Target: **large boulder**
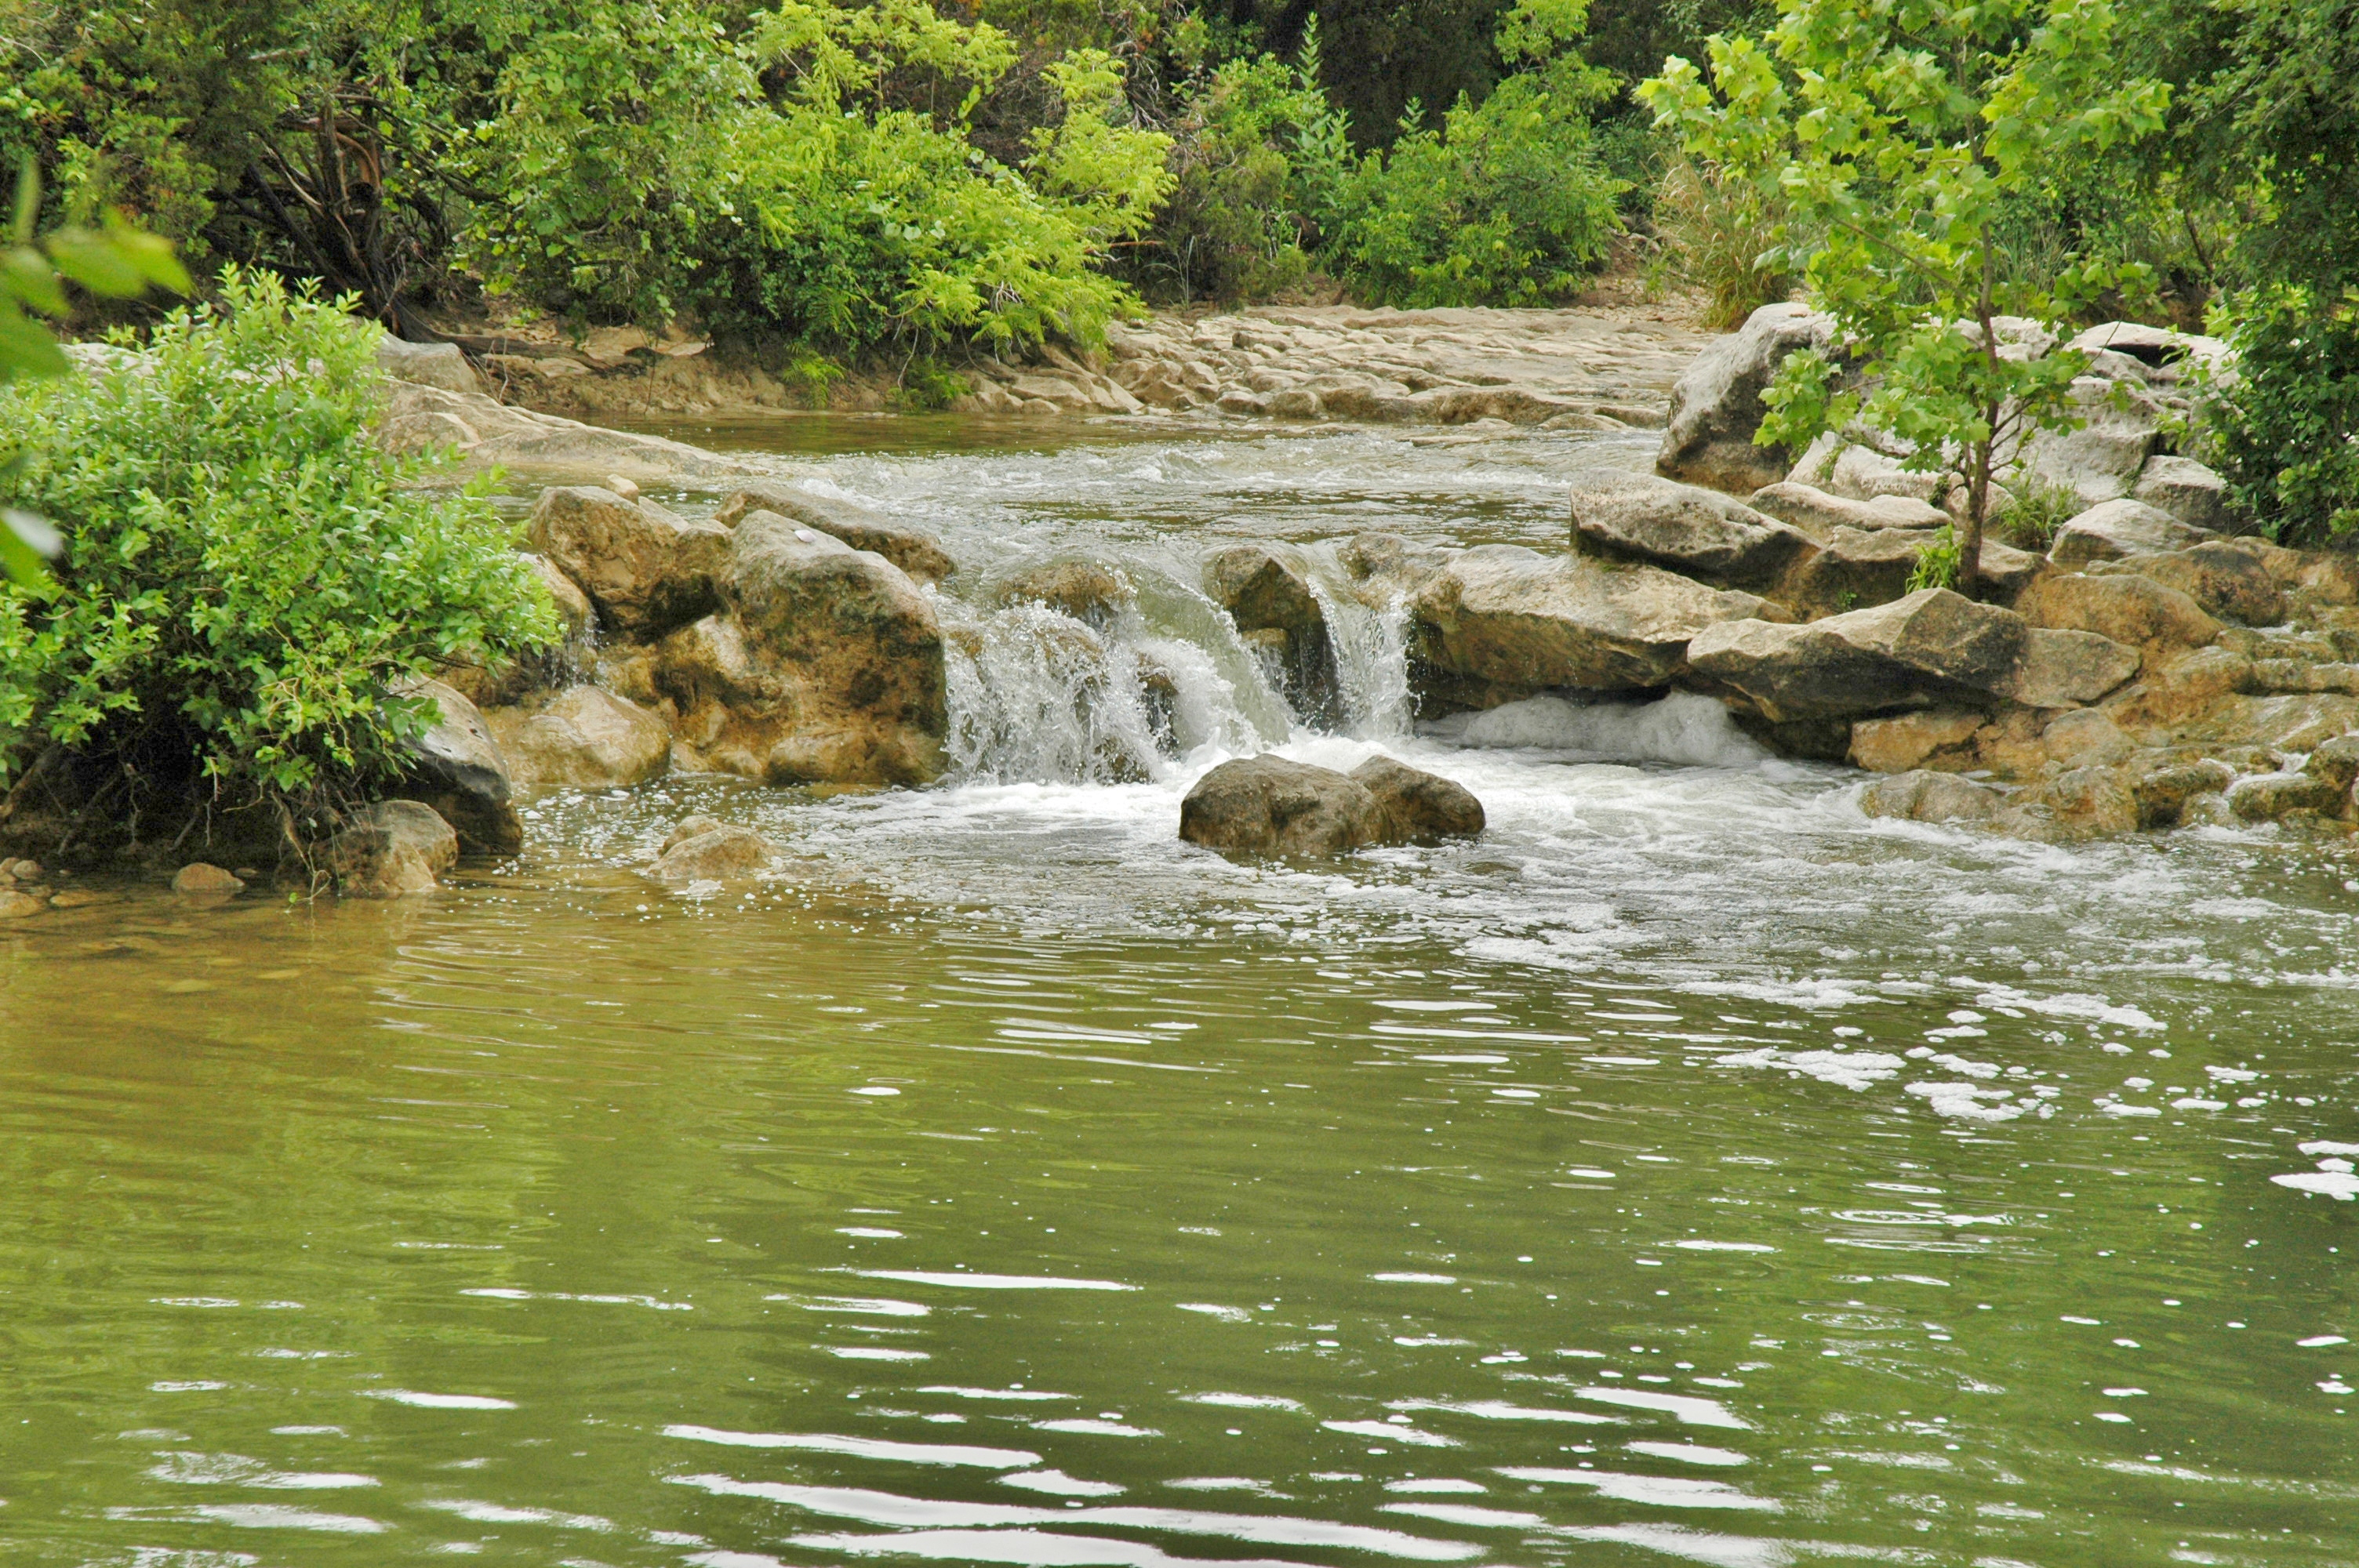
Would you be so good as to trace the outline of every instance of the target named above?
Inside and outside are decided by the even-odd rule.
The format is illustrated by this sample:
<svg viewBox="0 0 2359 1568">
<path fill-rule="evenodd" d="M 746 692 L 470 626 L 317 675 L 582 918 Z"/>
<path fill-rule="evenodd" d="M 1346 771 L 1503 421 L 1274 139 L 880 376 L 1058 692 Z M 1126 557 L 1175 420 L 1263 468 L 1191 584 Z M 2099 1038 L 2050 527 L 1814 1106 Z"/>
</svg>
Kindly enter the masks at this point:
<svg viewBox="0 0 2359 1568">
<path fill-rule="evenodd" d="M 1412 601 L 1414 662 L 1428 708 L 1485 708 L 1553 687 L 1616 691 L 1662 687 L 1686 670 L 1690 641 L 1707 628 L 1760 615 L 1770 609 L 1765 600 L 1742 591 L 1714 589 L 1655 567 L 1614 564 L 1579 557 L 1548 557 L 1518 546 L 1487 546 L 1462 552 L 1428 582 Z"/>
<path fill-rule="evenodd" d="M 2076 514 L 2059 528 L 2048 555 L 2058 565 L 2075 568 L 2094 561 L 2180 550 L 2208 537 L 2207 531 L 2190 526 L 2168 512 L 2136 499 L 2119 498 L 2101 503 Z"/>
<path fill-rule="evenodd" d="M 506 761 L 481 711 L 462 694 L 441 682 L 427 680 L 405 684 L 400 695 L 427 698 L 436 705 L 440 715 L 429 730 L 408 745 L 409 762 L 396 794 L 430 807 L 455 830 L 461 848 L 473 853 L 514 854 L 523 847 L 522 824 L 511 801 L 511 781 Z"/>
<path fill-rule="evenodd" d="M 1487 822 L 1479 800 L 1462 786 L 1451 780 L 1410 767 L 1392 758 L 1381 755 L 1370 758 L 1348 775 L 1374 795 L 1385 818 L 1385 842 L 1419 842 L 1447 837 L 1468 837 L 1481 834 Z"/>
<path fill-rule="evenodd" d="M 585 592 L 597 609 L 602 623 L 629 639 L 650 641 L 712 611 L 718 604 L 717 580 L 729 557 L 730 530 L 713 524 L 688 522 L 602 487 L 572 486 L 545 490 L 533 513 L 529 534 L 533 546 Z"/>
<path fill-rule="evenodd" d="M 2142 665 L 2140 652 L 2098 634 L 2082 631 L 2031 628 L 2027 634 L 2024 650 L 2006 696 L 2027 708 L 2048 709 L 2073 708 L 2096 702 L 2135 677 Z"/>
<path fill-rule="evenodd" d="M 1223 762 L 1192 785 L 1182 801 L 1180 831 L 1182 840 L 1229 852 L 1299 856 L 1332 855 L 1379 841 L 1390 826 L 1386 808 L 1364 784 L 1340 772 L 1267 755 Z"/>
<path fill-rule="evenodd" d="M 390 898 L 433 890 L 439 874 L 454 865 L 459 852 L 459 838 L 452 827 L 429 807 L 412 800 L 383 800 L 353 815 L 324 848 L 322 861 L 346 897 Z"/>
<path fill-rule="evenodd" d="M 1742 693 L 1771 721 L 1860 718 L 1905 708 L 1947 705 L 1991 707 L 2010 700 L 2029 632 L 2022 618 L 2006 610 L 1971 601 L 1947 589 L 1926 589 L 1887 605 L 1836 615 L 1804 625 L 1779 625 L 1759 621 L 1729 621 L 1700 630 L 1688 647 L 1688 659 L 1696 674 Z"/>
<path fill-rule="evenodd" d="M 2140 387 L 2098 376 L 2082 376 L 2073 382 L 2072 394 L 2082 425 L 2071 431 L 2039 431 L 2024 444 L 2021 469 L 2033 479 L 2073 491 L 2089 505 L 2127 495 L 2160 443 L 2167 410 L 2161 401 Z"/>
<path fill-rule="evenodd" d="M 681 738 L 709 766 L 779 784 L 917 784 L 940 775 L 948 728 L 947 679 L 941 627 L 928 597 L 892 562 L 776 514 L 756 511 L 737 523 L 723 590 L 726 611 L 681 629 L 658 648 L 653 680 L 679 708 Z"/>
<path fill-rule="evenodd" d="M 2211 615 L 2251 626 L 2272 626 L 2282 620 L 2286 612 L 2286 594 L 2267 565 L 2240 541 L 2213 541 L 2164 554 L 2138 556 L 2110 568 L 2092 568 L 2093 574 L 2128 571 L 2184 593 Z"/>
<path fill-rule="evenodd" d="M 1782 448 L 1755 446 L 1753 438 L 1767 412 L 1760 396 L 1788 356 L 1803 349 L 1823 349 L 1832 341 L 1833 319 L 1789 302 L 1756 308 L 1739 331 L 1718 341 L 1694 362 L 1673 386 L 1669 421 L 1657 461 L 1657 470 L 1667 478 L 1745 494 L 1783 478 L 1796 455 Z"/>
<path fill-rule="evenodd" d="M 669 763 L 671 738 L 661 716 L 599 687 L 582 685 L 569 688 L 538 708 L 495 709 L 484 717 L 518 784 L 590 788 L 631 786 L 663 773 Z"/>
<path fill-rule="evenodd" d="M 712 517 L 715 524 L 731 529 L 750 514 L 765 510 L 838 539 L 853 548 L 878 554 L 920 583 L 939 582 L 953 574 L 957 564 L 930 534 L 895 522 L 861 505 L 788 483 L 767 482 L 743 486 L 728 497 Z"/>
<path fill-rule="evenodd" d="M 2208 466 L 2186 457 L 2163 454 L 2149 459 L 2132 486 L 2130 499 L 2161 510 L 2191 527 L 2211 532 L 2227 532 L 2234 521 L 2223 478 Z"/>
<path fill-rule="evenodd" d="M 2017 610 L 2034 626 L 2090 632 L 2158 655 L 2208 644 L 2223 628 L 2187 594 L 2132 572 L 2103 576 L 2071 572 L 2046 576 L 2031 585 L 2017 600 Z"/>
<path fill-rule="evenodd" d="M 391 380 L 440 388 L 455 394 L 480 395 L 485 391 L 480 378 L 457 344 L 446 342 L 417 343 L 388 336 L 380 341 L 375 356 L 378 365 Z"/>
<path fill-rule="evenodd" d="M 1575 550 L 1610 559 L 1647 561 L 1717 586 L 1764 590 L 1818 550 L 1817 545 L 1800 529 L 1761 513 L 1727 494 L 1625 470 L 1596 468 L 1575 472 L 1571 481 L 1571 544 Z"/>
<path fill-rule="evenodd" d="M 1335 655 L 1323 606 L 1301 568 L 1266 546 L 1245 544 L 1215 552 L 1205 563 L 1205 590 L 1230 616 L 1245 641 L 1267 652 L 1278 666 L 1283 692 L 1295 709 L 1315 723 L 1332 722 L 1340 714 L 1341 690 Z"/>
</svg>

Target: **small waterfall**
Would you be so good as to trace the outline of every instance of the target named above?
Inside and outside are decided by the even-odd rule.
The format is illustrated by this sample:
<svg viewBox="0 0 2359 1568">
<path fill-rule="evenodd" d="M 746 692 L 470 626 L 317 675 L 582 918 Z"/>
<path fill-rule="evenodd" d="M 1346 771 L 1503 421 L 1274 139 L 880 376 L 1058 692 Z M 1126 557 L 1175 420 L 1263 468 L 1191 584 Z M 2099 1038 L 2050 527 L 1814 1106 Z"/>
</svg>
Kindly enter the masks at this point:
<svg viewBox="0 0 2359 1568">
<path fill-rule="evenodd" d="M 1333 654 L 1344 727 L 1353 736 L 1368 741 L 1401 736 L 1409 732 L 1412 712 L 1407 666 L 1408 603 L 1397 595 L 1381 609 L 1371 608 L 1355 594 L 1337 591 L 1320 573 L 1308 579 L 1324 616 Z"/>
</svg>

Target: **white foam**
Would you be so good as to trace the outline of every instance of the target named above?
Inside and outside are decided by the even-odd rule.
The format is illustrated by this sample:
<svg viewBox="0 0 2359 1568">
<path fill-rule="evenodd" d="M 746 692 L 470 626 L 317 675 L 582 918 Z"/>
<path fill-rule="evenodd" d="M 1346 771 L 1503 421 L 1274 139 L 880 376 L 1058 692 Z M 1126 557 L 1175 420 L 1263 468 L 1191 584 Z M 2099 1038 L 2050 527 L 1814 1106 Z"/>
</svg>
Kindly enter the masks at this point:
<svg viewBox="0 0 2359 1568">
<path fill-rule="evenodd" d="M 1543 695 L 1429 725 L 1425 732 L 1465 746 L 1546 751 L 1603 760 L 1734 768 L 1753 767 L 1769 759 L 1770 753 L 1737 730 L 1726 708 L 1712 697 L 1676 692 L 1657 702 L 1579 704 L 1556 696 Z"/>
</svg>

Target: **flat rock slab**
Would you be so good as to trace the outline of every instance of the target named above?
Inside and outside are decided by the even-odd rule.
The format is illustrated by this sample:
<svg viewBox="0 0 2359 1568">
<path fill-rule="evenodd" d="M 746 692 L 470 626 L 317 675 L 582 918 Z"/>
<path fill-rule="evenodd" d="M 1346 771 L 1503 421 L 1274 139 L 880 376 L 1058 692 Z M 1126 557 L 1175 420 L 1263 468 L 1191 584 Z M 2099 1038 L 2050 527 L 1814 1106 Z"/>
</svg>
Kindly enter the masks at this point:
<svg viewBox="0 0 2359 1568">
<path fill-rule="evenodd" d="M 1700 631 L 1688 651 L 1694 672 L 1741 692 L 1774 721 L 1866 717 L 1903 708 L 1953 704 L 1993 706 L 2010 699 L 2028 633 L 2022 618 L 2004 609 L 1972 601 L 1946 589 L 1926 589 L 1892 603 L 1796 626 L 1752 621 L 1726 622 Z"/>
<path fill-rule="evenodd" d="M 1721 492 L 1625 470 L 1597 468 L 1577 471 L 1571 480 L 1571 542 L 1575 549 L 1610 558 L 1649 562 L 1717 586 L 1765 590 L 1798 564 L 1817 553 L 1820 546 L 1801 530 Z"/>
</svg>

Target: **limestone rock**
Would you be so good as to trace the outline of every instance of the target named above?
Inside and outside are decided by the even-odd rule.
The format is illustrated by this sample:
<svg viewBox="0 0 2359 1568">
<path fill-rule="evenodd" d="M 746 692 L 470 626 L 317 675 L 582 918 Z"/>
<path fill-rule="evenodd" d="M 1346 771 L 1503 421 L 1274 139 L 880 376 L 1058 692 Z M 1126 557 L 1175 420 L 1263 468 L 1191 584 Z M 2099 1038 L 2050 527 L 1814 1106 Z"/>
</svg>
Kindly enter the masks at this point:
<svg viewBox="0 0 2359 1568">
<path fill-rule="evenodd" d="M 2234 521 L 2222 477 L 2207 466 L 2193 460 L 2173 455 L 2157 455 L 2149 459 L 2132 485 L 2130 499 L 2167 513 L 2186 525 L 2209 532 L 2226 532 Z"/>
<path fill-rule="evenodd" d="M 728 612 L 675 633 L 659 650 L 655 679 L 681 709 L 680 722 L 710 765 L 777 783 L 917 784 L 939 775 L 949 726 L 942 631 L 931 604 L 905 573 L 884 558 L 770 513 L 756 511 L 738 522 L 723 591 Z"/>
<path fill-rule="evenodd" d="M 1747 503 L 1754 511 L 1789 524 L 1823 545 L 1837 527 L 1869 533 L 1889 529 L 1936 530 L 1951 523 L 1949 514 L 1914 496 L 1885 494 L 1865 500 L 1836 495 L 1810 484 L 1783 480 L 1755 492 Z"/>
<path fill-rule="evenodd" d="M 2331 816 L 2340 815 L 2350 803 L 2347 788 L 2338 788 L 2331 780 L 2302 772 L 2279 772 L 2238 779 L 2227 791 L 2227 805 L 2234 815 L 2245 821 L 2275 821 L 2299 810 Z"/>
<path fill-rule="evenodd" d="M 2186 749 L 2157 749 L 2132 756 L 2122 773 L 2136 800 L 2141 827 L 2151 829 L 2178 826 L 2190 802 L 2200 796 L 2223 793 L 2238 777 L 2235 770 L 2223 762 L 2201 756 Z"/>
<path fill-rule="evenodd" d="M 1462 552 L 1419 590 L 1412 603 L 1414 654 L 1432 688 L 1426 693 L 1430 704 L 1484 707 L 1556 687 L 1606 691 L 1657 688 L 1669 684 L 1687 667 L 1689 642 L 1708 628 L 1762 614 L 1768 607 L 1756 596 L 1734 590 L 1715 590 L 1655 567 L 1615 565 L 1582 557 L 1550 557 L 1516 546 L 1488 546 Z"/>
<path fill-rule="evenodd" d="M 2120 696 L 2112 706 L 2117 720 L 2130 729 L 2166 730 L 2188 723 L 2220 706 L 2230 697 L 2253 688 L 2255 661 L 2226 647 L 2212 646 L 2187 653 L 2149 672 L 2140 683 Z"/>
<path fill-rule="evenodd" d="M 2051 842 L 2071 842 L 2136 831 L 2140 820 L 2138 801 L 2117 771 L 2110 766 L 2090 765 L 2069 769 L 2027 789 L 2013 803 L 2005 829 L 2023 837 Z"/>
<path fill-rule="evenodd" d="M 2101 576 L 2075 573 L 2046 576 L 2030 586 L 2017 600 L 2017 610 L 2034 626 L 2094 633 L 2154 654 L 2205 645 L 2218 636 L 2223 627 L 2187 594 L 2136 574 Z"/>
<path fill-rule="evenodd" d="M 1822 540 L 1822 548 L 1800 563 L 1773 592 L 1799 620 L 1809 621 L 1890 602 L 1906 595 L 1908 582 L 1931 535 L 1918 529 L 1881 528 L 1868 532 L 1839 524 Z"/>
<path fill-rule="evenodd" d="M 1266 546 L 1247 545 L 1221 549 L 1205 562 L 1205 591 L 1226 611 L 1247 640 L 1268 648 L 1278 665 L 1284 694 L 1298 712 L 1318 723 L 1331 722 L 1338 714 L 1341 694 L 1335 655 L 1323 606 L 1300 568 Z"/>
<path fill-rule="evenodd" d="M 1061 560 L 1029 567 L 1001 581 L 990 595 L 996 603 L 1025 601 L 1040 603 L 1086 625 L 1103 635 L 1138 599 L 1136 589 L 1123 574 L 1092 561 Z"/>
<path fill-rule="evenodd" d="M 1798 350 L 1826 347 L 1832 336 L 1832 319 L 1795 304 L 1779 302 L 1756 308 L 1739 331 L 1718 341 L 1694 362 L 1674 385 L 1664 440 L 1657 460 L 1658 471 L 1670 479 L 1745 494 L 1782 478 L 1794 459 L 1790 451 L 1756 446 L 1752 439 L 1767 412 L 1759 396 L 1788 356 Z"/>
<path fill-rule="evenodd" d="M 2110 352 L 2124 355 L 2147 367 L 2161 368 L 2191 357 L 2212 361 L 2227 353 L 2227 345 L 2221 340 L 2136 322 L 2111 321 L 2088 328 L 2071 340 L 2065 347 L 2086 353 Z"/>
<path fill-rule="evenodd" d="M 596 686 L 571 687 L 537 710 L 496 709 L 484 719 L 508 762 L 512 778 L 518 784 L 581 787 L 629 787 L 662 773 L 668 766 L 671 737 L 661 718 L 647 708 Z"/>
<path fill-rule="evenodd" d="M 720 829 L 725 826 L 720 819 L 702 814 L 692 814 L 679 822 L 658 845 L 658 859 L 682 842 Z"/>
<path fill-rule="evenodd" d="M 1360 599 L 1373 608 L 1385 609 L 1400 600 L 1412 596 L 1449 564 L 1451 552 L 1437 547 L 1419 544 L 1392 533 L 1369 533 L 1355 536 L 1340 551 L 1340 558 Z"/>
<path fill-rule="evenodd" d="M 1869 785 L 1861 796 L 1861 808 L 1866 816 L 1927 822 L 1988 820 L 1996 815 L 2004 799 L 1996 791 L 1947 773 L 1919 770 L 1881 778 Z"/>
<path fill-rule="evenodd" d="M 173 878 L 171 885 L 174 892 L 194 895 L 233 895 L 244 890 L 246 881 L 227 869 L 201 861 L 183 865 Z"/>
<path fill-rule="evenodd" d="M 1389 826 L 1387 810 L 1364 784 L 1339 772 L 1266 755 L 1221 763 L 1201 778 L 1181 801 L 1180 838 L 1223 851 L 1293 856 L 1330 856 L 1378 841 Z"/>
<path fill-rule="evenodd" d="M 603 487 L 554 487 L 544 492 L 533 513 L 529 536 L 535 548 L 585 591 L 604 622 L 627 637 L 650 641 L 710 611 L 718 603 L 717 578 L 727 561 L 731 535 L 727 529 L 710 523 L 688 523 L 643 503 L 626 501 Z"/>
<path fill-rule="evenodd" d="M 941 581 L 956 572 L 956 563 L 932 535 L 897 523 L 864 507 L 790 484 L 769 482 L 742 486 L 726 499 L 712 520 L 723 527 L 734 528 L 745 517 L 756 511 L 766 511 L 838 539 L 853 548 L 878 554 L 919 583 Z"/>
<path fill-rule="evenodd" d="M 1969 771 L 1974 764 L 1973 739 L 1985 721 L 1985 716 L 1969 708 L 1930 708 L 1885 718 L 1857 720 L 1850 727 L 1849 761 L 1865 771 L 1899 774 L 1930 767 L 1944 772 Z"/>
<path fill-rule="evenodd" d="M 417 343 L 388 336 L 380 341 L 375 355 L 379 367 L 393 380 L 440 388 L 457 394 L 481 395 L 485 391 L 481 380 L 458 346 L 450 342 Z"/>
<path fill-rule="evenodd" d="M 768 865 L 775 857 L 775 849 L 762 834 L 743 827 L 716 824 L 690 837 L 669 838 L 650 873 L 668 886 L 679 887 L 701 881 L 720 881 L 751 875 Z"/>
<path fill-rule="evenodd" d="M 2097 503 L 2072 517 L 2059 528 L 2048 555 L 2058 566 L 2078 568 L 2097 560 L 2111 560 L 2181 549 L 2206 537 L 2206 532 L 2188 524 L 2170 514 L 2136 499 L 2120 498 Z"/>
<path fill-rule="evenodd" d="M 1375 797 L 1387 822 L 1383 837 L 1385 842 L 1419 842 L 1446 837 L 1480 835 L 1485 826 L 1485 814 L 1477 797 L 1453 781 L 1408 766 L 1389 757 L 1376 755 L 1352 771 L 1349 776 L 1368 790 Z"/>
<path fill-rule="evenodd" d="M 2139 651 L 2088 632 L 2033 628 L 2028 632 L 2022 657 L 2006 693 L 2013 700 L 2034 708 L 2071 708 L 2094 703 L 2136 676 L 2143 661 Z"/>
<path fill-rule="evenodd" d="M 2068 769 L 2093 766 L 2114 766 L 2127 760 L 2137 747 L 2104 711 L 2083 709 L 2058 716 L 2046 726 L 2039 740 L 2049 761 Z"/>
<path fill-rule="evenodd" d="M 2160 442 L 2165 407 L 2147 392 L 2097 376 L 2082 376 L 2073 383 L 2072 392 L 2083 426 L 2069 432 L 2038 431 L 2025 445 L 2022 465 L 2028 476 L 2072 490 L 2091 505 L 2126 495 Z"/>
<path fill-rule="evenodd" d="M 324 848 L 323 862 L 347 897 L 388 898 L 431 891 L 439 875 L 455 864 L 460 848 L 455 830 L 429 807 L 411 800 L 381 801 L 353 815 Z"/>
<path fill-rule="evenodd" d="M 510 798 L 512 786 L 507 762 L 480 709 L 459 692 L 440 681 L 418 681 L 400 687 L 402 695 L 427 697 L 438 705 L 439 718 L 430 729 L 408 745 L 409 765 L 395 794 L 428 806 L 453 827 L 464 850 L 476 853 L 514 854 L 523 847 L 523 827 Z"/>
<path fill-rule="evenodd" d="M 2310 752 L 2304 764 L 2302 772 L 2324 780 L 2338 790 L 2349 792 L 2355 779 L 2359 781 L 2359 734 L 2345 734 L 2322 742 Z"/>
<path fill-rule="evenodd" d="M 1717 492 L 1624 470 L 1594 467 L 1571 477 L 1571 542 L 1574 549 L 1611 559 L 1647 561 L 1717 586 L 1763 590 L 1818 549 L 1807 534 Z"/>
<path fill-rule="evenodd" d="M 2105 568 L 2092 568 L 2092 575 L 2110 575 L 2121 571 L 2133 572 L 2186 594 L 2210 614 L 2252 626 L 2269 626 L 2284 620 L 2287 598 L 2275 575 L 2254 552 L 2242 547 L 2242 541 L 2213 541 L 2159 555 L 2140 556 Z"/>
<path fill-rule="evenodd" d="M 49 906 L 48 902 L 34 894 L 14 888 L 0 888 L 0 921 L 26 918 L 40 913 Z"/>
<path fill-rule="evenodd" d="M 1929 589 L 1887 604 L 1793 626 L 1754 621 L 1729 621 L 1698 632 L 1687 653 L 1695 673 L 1743 692 L 1773 721 L 1865 717 L 1913 707 L 1994 705 L 2008 697 L 2028 635 L 2024 621 L 2009 611 L 1972 601 L 1948 589 Z"/>
</svg>

